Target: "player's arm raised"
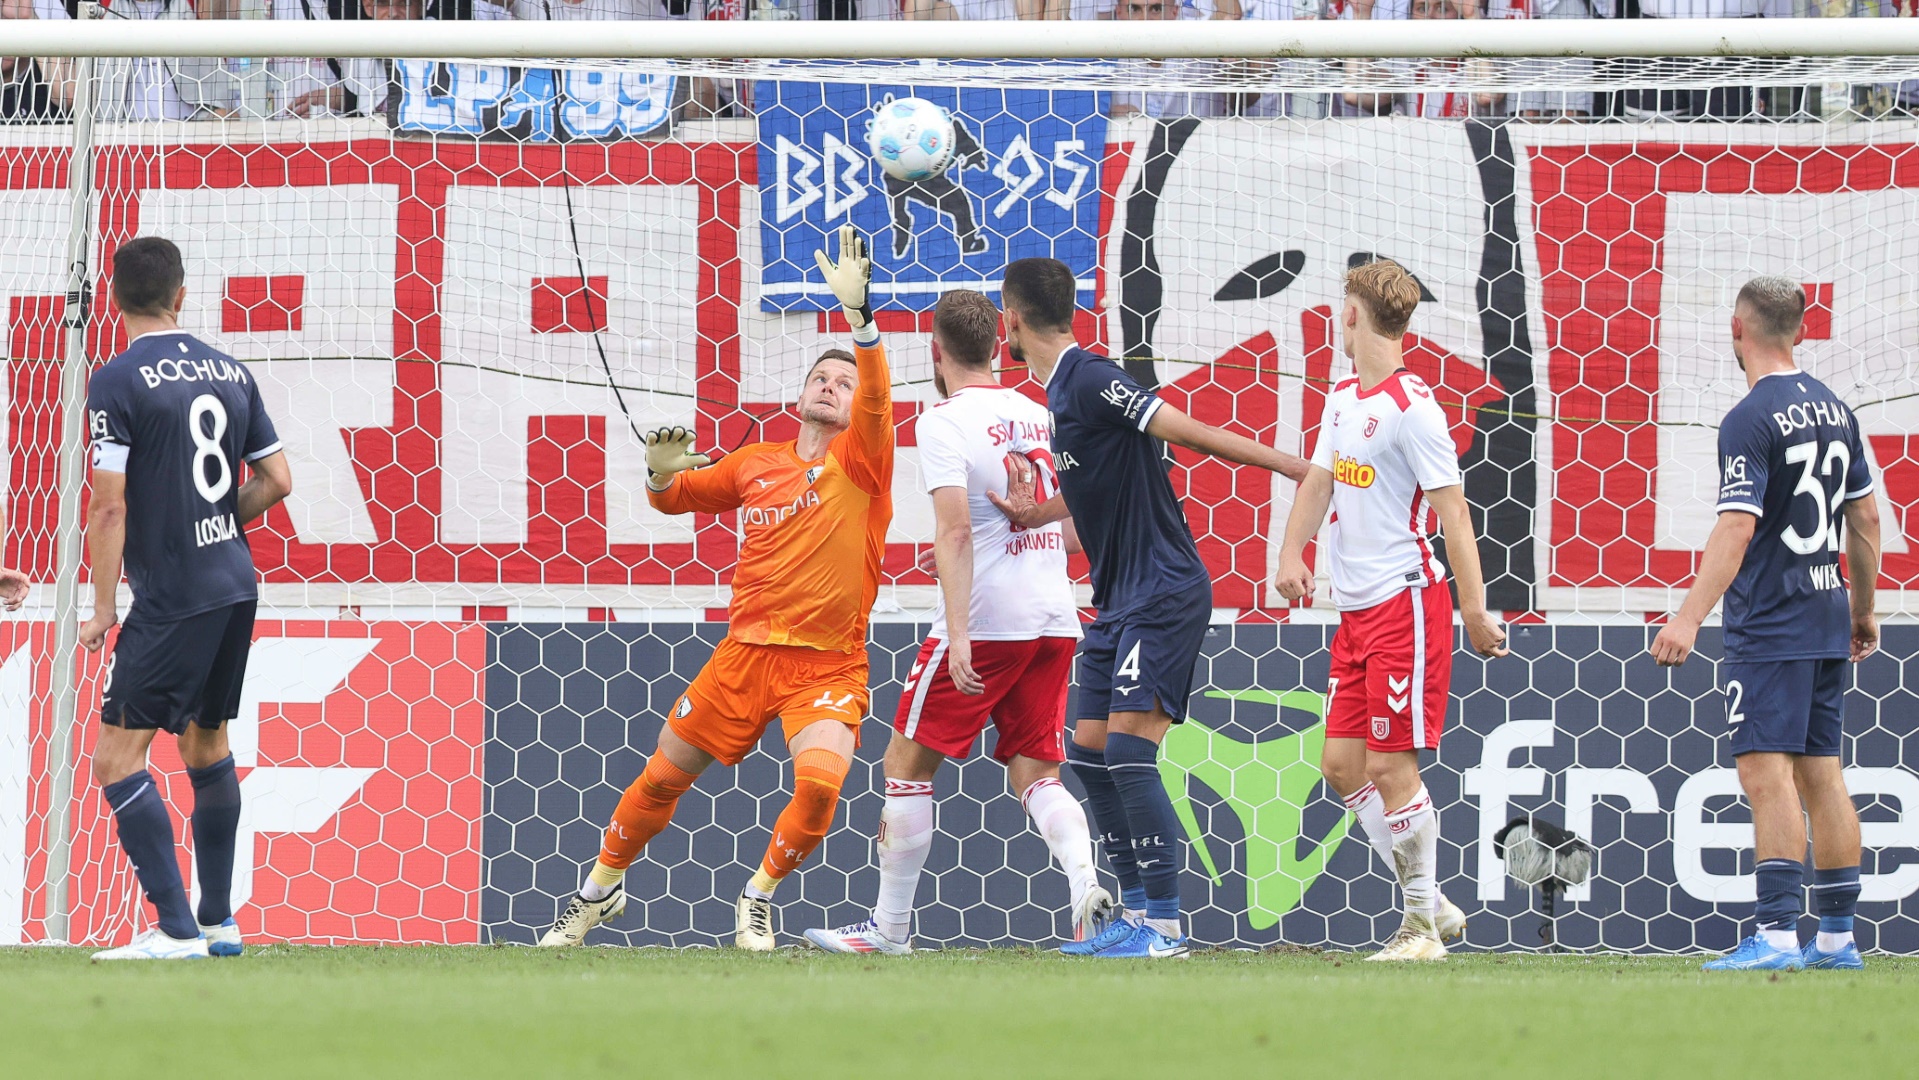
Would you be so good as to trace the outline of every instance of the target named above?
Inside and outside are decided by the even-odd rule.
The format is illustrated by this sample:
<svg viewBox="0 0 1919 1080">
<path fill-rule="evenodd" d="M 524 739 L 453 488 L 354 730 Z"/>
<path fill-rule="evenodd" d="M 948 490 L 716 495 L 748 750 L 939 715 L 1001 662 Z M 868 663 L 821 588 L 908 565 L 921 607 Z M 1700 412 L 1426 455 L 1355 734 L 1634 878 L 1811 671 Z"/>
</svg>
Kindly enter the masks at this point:
<svg viewBox="0 0 1919 1080">
<path fill-rule="evenodd" d="M 1487 609 L 1483 574 L 1468 502 L 1461 484 L 1426 491 L 1426 498 L 1437 513 L 1446 545 L 1449 565 L 1456 582 L 1461 618 L 1473 648 L 1481 655 L 1490 658 L 1508 655 L 1505 630 Z"/>
<path fill-rule="evenodd" d="M 1881 561 L 1880 520 L 1875 496 L 1869 493 L 1844 504 L 1844 512 L 1847 524 L 1847 564 L 1851 609 L 1851 659 L 1858 663 L 1875 652 L 1880 641 L 1875 612 L 1876 583 Z"/>
<path fill-rule="evenodd" d="M 845 224 L 838 231 L 838 257 L 830 258 L 825 250 L 816 251 L 816 261 L 827 283 L 839 301 L 852 332 L 859 383 L 853 399 L 851 421 L 845 437 L 850 451 L 840 462 L 851 478 L 870 494 L 878 495 L 890 491 L 894 451 L 893 411 L 890 390 L 890 371 L 870 305 L 871 264 L 865 239 L 853 225 Z"/>
<path fill-rule="evenodd" d="M 1196 420 L 1163 400 L 1152 414 L 1145 429 L 1148 434 L 1168 443 L 1236 463 L 1264 468 L 1300 482 L 1306 478 L 1309 464 L 1305 459 Z"/>
<path fill-rule="evenodd" d="M 1310 597 L 1314 590 L 1313 570 L 1304 561 L 1304 548 L 1318 532 L 1327 514 L 1333 495 L 1333 474 L 1325 468 L 1313 465 L 1298 486 L 1288 519 L 1274 586 L 1286 600 L 1295 601 Z"/>
</svg>

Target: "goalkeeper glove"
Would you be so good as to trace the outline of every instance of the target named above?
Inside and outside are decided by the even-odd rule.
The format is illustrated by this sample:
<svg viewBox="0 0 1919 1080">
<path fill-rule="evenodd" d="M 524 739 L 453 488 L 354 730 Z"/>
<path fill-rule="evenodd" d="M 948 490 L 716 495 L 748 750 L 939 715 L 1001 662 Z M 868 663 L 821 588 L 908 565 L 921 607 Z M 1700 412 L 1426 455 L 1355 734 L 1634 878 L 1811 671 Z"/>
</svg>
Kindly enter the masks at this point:
<svg viewBox="0 0 1919 1080">
<path fill-rule="evenodd" d="M 830 261 L 825 250 L 816 251 L 816 259 L 826 282 L 840 302 L 851 327 L 857 332 L 874 323 L 868 294 L 871 276 L 871 263 L 864 238 L 851 223 L 841 225 L 839 232 L 839 257 L 837 262 Z"/>
<path fill-rule="evenodd" d="M 670 484 L 673 476 L 679 472 L 712 464 L 708 455 L 691 452 L 695 436 L 692 431 L 679 427 L 658 429 L 645 435 L 645 450 L 649 487 L 656 491 L 664 491 Z"/>
</svg>

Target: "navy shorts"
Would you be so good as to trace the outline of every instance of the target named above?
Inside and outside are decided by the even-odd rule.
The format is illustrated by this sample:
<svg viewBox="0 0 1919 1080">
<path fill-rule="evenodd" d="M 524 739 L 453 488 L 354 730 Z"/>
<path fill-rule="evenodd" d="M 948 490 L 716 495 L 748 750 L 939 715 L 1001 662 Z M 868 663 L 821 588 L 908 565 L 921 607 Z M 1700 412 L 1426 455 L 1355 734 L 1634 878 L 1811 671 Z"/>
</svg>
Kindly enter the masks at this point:
<svg viewBox="0 0 1919 1080">
<path fill-rule="evenodd" d="M 121 628 L 108 667 L 101 709 L 101 723 L 129 729 L 158 729 L 180 736 L 189 724 L 213 730 L 237 716 L 258 602 L 247 601 L 175 620 L 154 623 L 140 618 L 137 604 Z"/>
<path fill-rule="evenodd" d="M 1075 718 L 1104 720 L 1113 712 L 1149 712 L 1158 704 L 1174 722 L 1183 721 L 1200 652 L 1212 617 L 1211 588 L 1204 585 L 1159 597 L 1132 611 L 1109 618 L 1103 616 L 1088 627 L 1079 654 Z"/>
<path fill-rule="evenodd" d="M 1728 722 L 1734 756 L 1752 752 L 1776 752 L 1812 756 L 1838 756 L 1841 752 L 1844 695 L 1849 660 L 1841 658 L 1751 662 L 1724 661 L 1720 665 L 1720 680 L 1726 696 Z"/>
</svg>

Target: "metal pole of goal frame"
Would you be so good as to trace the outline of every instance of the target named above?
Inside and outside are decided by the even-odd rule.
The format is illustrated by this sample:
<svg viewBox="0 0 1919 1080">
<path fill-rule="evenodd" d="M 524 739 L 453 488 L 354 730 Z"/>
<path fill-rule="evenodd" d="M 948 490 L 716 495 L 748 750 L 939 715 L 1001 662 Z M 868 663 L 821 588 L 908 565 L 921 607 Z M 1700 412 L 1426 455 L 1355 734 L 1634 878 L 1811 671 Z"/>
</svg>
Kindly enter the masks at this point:
<svg viewBox="0 0 1919 1080">
<path fill-rule="evenodd" d="M 74 63 L 73 146 L 69 167 L 70 227 L 68 246 L 68 282 L 64 320 L 68 340 L 61 377 L 62 435 L 58 464 L 57 578 L 54 617 L 54 713 L 49 762 L 51 789 L 47 834 L 45 934 L 49 942 L 65 942 L 69 935 L 73 792 L 76 767 L 74 748 L 79 696 L 77 665 L 82 516 L 81 498 L 86 465 L 88 425 L 84 397 L 89 365 L 86 348 L 91 292 L 89 259 L 92 228 L 94 58 L 82 55 Z M 99 8 L 95 3 L 82 3 L 77 14 L 82 21 L 97 18 Z"/>
</svg>

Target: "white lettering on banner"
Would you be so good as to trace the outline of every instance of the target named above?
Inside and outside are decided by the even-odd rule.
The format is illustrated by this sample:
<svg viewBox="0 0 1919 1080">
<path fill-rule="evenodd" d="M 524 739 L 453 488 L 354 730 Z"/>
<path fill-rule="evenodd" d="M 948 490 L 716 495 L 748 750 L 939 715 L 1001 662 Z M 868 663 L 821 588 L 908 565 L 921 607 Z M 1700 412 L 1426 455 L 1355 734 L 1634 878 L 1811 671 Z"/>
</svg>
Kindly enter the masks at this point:
<svg viewBox="0 0 1919 1080">
<path fill-rule="evenodd" d="M 823 137 L 825 173 L 825 214 L 829 221 L 847 213 L 867 196 L 869 191 L 860 178 L 865 173 L 870 159 L 863 149 L 843 142 L 833 134 L 829 133 Z M 840 184 L 845 184 L 845 194 L 840 191 Z"/>
<path fill-rule="evenodd" d="M 1672 879 L 1692 898 L 1711 903 L 1751 903 L 1755 898 L 1755 881 L 1749 872 L 1714 873 L 1705 867 L 1706 851 L 1747 852 L 1753 848 L 1754 828 L 1750 821 L 1717 821 L 1707 808 L 1710 800 L 1744 799 L 1735 769 L 1709 768 L 1690 776 L 1678 789 L 1671 818 Z M 1534 767 L 1511 768 L 1510 755 L 1524 748 L 1550 748 L 1555 740 L 1552 720 L 1523 720 L 1504 723 L 1485 736 L 1481 763 L 1462 772 L 1461 793 L 1479 799 L 1478 899 L 1496 901 L 1506 899 L 1506 877 L 1501 859 L 1493 852 L 1492 837 L 1510 818 L 1513 797 L 1547 797 L 1548 770 Z M 1868 849 L 1919 849 L 1919 777 L 1904 769 L 1855 767 L 1844 770 L 1847 788 L 1855 797 L 1897 803 L 1900 811 L 1894 821 L 1870 821 L 1861 823 L 1862 845 Z M 1658 814 L 1663 810 L 1656 787 L 1648 775 L 1628 767 L 1565 769 L 1565 828 L 1591 841 L 1595 805 L 1603 797 L 1624 798 L 1626 814 Z M 1888 873 L 1862 875 L 1862 902 L 1896 902 L 1919 891 L 1919 863 L 1908 863 Z M 1567 889 L 1568 900 L 1590 899 L 1590 885 Z"/>
<path fill-rule="evenodd" d="M 1035 155 L 1024 134 L 1012 138 L 990 174 L 1007 185 L 1007 191 L 993 206 L 994 217 L 1004 217 L 1023 201 L 1028 193 L 1046 174 L 1045 168 Z M 1027 172 L 1023 177 L 1016 174 L 1012 167 L 1015 162 L 1022 162 Z"/>
<path fill-rule="evenodd" d="M 1072 209 L 1092 168 L 1088 163 L 1074 160 L 1072 155 L 1085 153 L 1084 141 L 1075 139 L 1056 142 L 1052 165 L 1055 171 L 1055 185 L 1059 171 L 1073 176 L 1071 183 L 1065 192 L 1059 191 L 1056 186 L 1049 188 L 1043 197 L 1067 211 Z"/>
<path fill-rule="evenodd" d="M 1709 820 L 1708 799 L 1744 798 L 1735 769 L 1720 768 L 1701 771 L 1681 785 L 1673 811 L 1672 834 L 1674 879 L 1689 896 L 1712 903 L 1752 903 L 1756 898 L 1755 877 L 1737 869 L 1728 874 L 1713 873 L 1705 867 L 1704 853 L 1715 849 L 1739 853 L 1753 849 L 1754 827 L 1750 821 L 1726 822 Z M 1901 768 L 1852 767 L 1844 770 L 1845 785 L 1855 799 L 1878 800 L 1881 805 L 1896 801 L 1900 810 L 1895 821 L 1861 821 L 1861 842 L 1864 849 L 1919 849 L 1919 777 Z M 1861 875 L 1861 902 L 1897 902 L 1919 891 L 1919 863 L 1909 862 L 1888 873 Z"/>
<path fill-rule="evenodd" d="M 393 422 L 395 363 L 389 359 L 278 360 L 259 366 L 257 383 L 263 402 L 279 434 L 290 471 L 298 480 L 285 503 L 296 534 L 301 542 L 320 544 L 370 544 L 379 540 L 368 507 L 368 497 L 351 456 L 346 433 L 352 429 L 389 427 Z"/>
<path fill-rule="evenodd" d="M 782 223 L 799 214 L 824 195 L 820 185 L 811 179 L 821 166 L 821 159 L 801 145 L 782 135 L 777 137 L 775 145 L 776 154 L 775 183 L 776 221 Z"/>
<path fill-rule="evenodd" d="M 1565 807 L 1565 828 L 1583 838 L 1591 840 L 1595 804 L 1602 797 L 1616 797 L 1626 800 L 1626 813 L 1649 814 L 1661 812 L 1661 803 L 1653 782 L 1645 774 L 1631 768 L 1570 768 L 1566 770 Z M 1590 879 L 1588 883 L 1567 888 L 1566 899 L 1576 902 L 1590 899 L 1591 889 Z M 1598 877 L 1600 870 L 1595 866 L 1593 877 Z"/>
<path fill-rule="evenodd" d="M 239 714 L 228 726 L 229 745 L 237 768 L 245 771 L 241 779 L 242 809 L 236 840 L 231 902 L 235 911 L 249 901 L 259 853 L 254 842 L 257 833 L 312 833 L 325 827 L 378 769 L 347 767 L 257 767 L 260 714 L 262 704 L 319 704 L 336 691 L 379 643 L 373 638 L 271 638 L 257 639 L 250 652 Z M 199 890 L 197 867 L 193 879 L 193 896 L 197 905 Z"/>
<path fill-rule="evenodd" d="M 1490 732 L 1483 741 L 1481 763 L 1464 771 L 1461 780 L 1462 795 L 1479 798 L 1478 862 L 1477 866 L 1478 900 L 1505 900 L 1506 880 L 1503 865 L 1493 849 L 1493 837 L 1507 821 L 1509 801 L 1514 796 L 1541 796 L 1545 791 L 1547 772 L 1538 768 L 1512 768 L 1508 762 L 1514 752 L 1527 747 L 1551 747 L 1554 738 L 1553 721 L 1544 719 L 1509 721 Z"/>
</svg>

